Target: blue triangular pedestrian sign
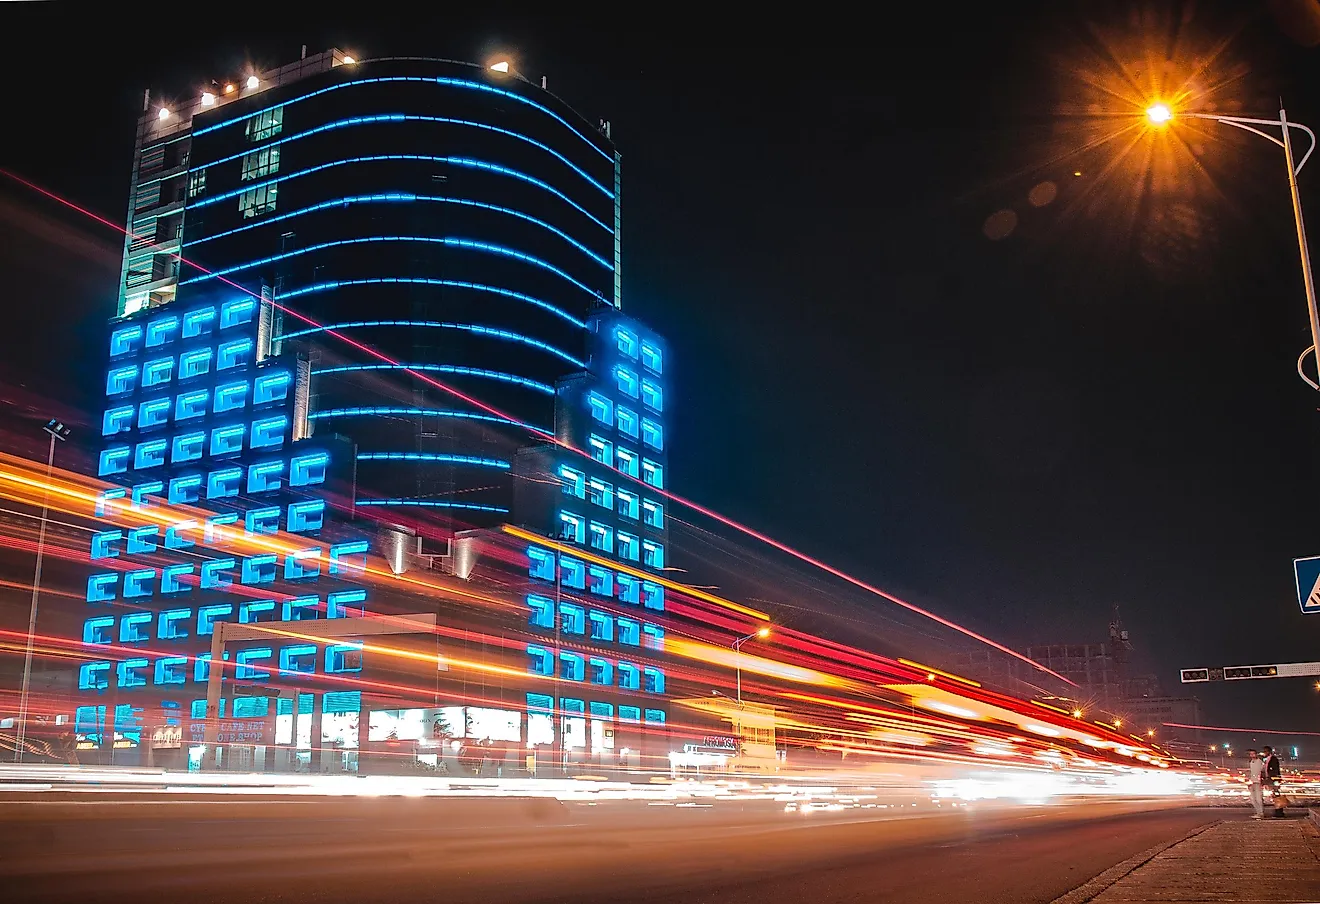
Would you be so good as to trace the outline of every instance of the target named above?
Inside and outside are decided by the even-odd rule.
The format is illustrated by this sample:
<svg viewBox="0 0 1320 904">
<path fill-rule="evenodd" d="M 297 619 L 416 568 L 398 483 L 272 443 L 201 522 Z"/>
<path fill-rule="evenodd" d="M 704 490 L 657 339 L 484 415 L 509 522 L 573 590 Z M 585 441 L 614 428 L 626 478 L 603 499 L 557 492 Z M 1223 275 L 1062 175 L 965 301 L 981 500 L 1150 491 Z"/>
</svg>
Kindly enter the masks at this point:
<svg viewBox="0 0 1320 904">
<path fill-rule="evenodd" d="M 1294 567 L 1297 592 L 1297 599 L 1302 612 L 1306 614 L 1320 613 L 1320 556 L 1294 560 Z"/>
</svg>

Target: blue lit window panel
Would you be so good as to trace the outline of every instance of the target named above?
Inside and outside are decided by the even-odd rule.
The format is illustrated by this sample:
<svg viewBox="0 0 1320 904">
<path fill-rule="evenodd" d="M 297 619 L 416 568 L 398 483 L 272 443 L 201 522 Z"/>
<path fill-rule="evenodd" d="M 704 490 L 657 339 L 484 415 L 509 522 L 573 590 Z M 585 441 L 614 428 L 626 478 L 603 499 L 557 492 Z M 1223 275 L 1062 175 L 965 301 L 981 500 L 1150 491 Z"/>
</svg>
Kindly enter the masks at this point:
<svg viewBox="0 0 1320 904">
<path fill-rule="evenodd" d="M 156 575 L 155 568 L 129 570 L 124 574 L 123 579 L 122 594 L 125 599 L 150 597 L 153 592 L 153 586 Z"/>
<path fill-rule="evenodd" d="M 270 672 L 257 666 L 256 663 L 267 661 L 273 657 L 273 650 L 268 647 L 260 647 L 238 651 L 235 656 L 236 666 L 235 679 L 240 680 L 262 680 L 270 677 Z"/>
<path fill-rule="evenodd" d="M 641 344 L 641 360 L 644 367 L 657 374 L 663 373 L 663 356 L 659 346 L 644 340 Z"/>
<path fill-rule="evenodd" d="M 528 692 L 525 696 L 527 704 L 528 711 L 532 713 L 545 714 L 550 714 L 553 710 L 554 704 L 553 697 L 548 695 Z"/>
<path fill-rule="evenodd" d="M 612 555 L 614 546 L 614 530 L 609 526 L 592 520 L 589 524 L 588 536 L 590 548 Z"/>
<path fill-rule="evenodd" d="M 614 489 L 612 484 L 593 477 L 587 482 L 587 500 L 595 505 L 612 510 L 614 505 Z"/>
<path fill-rule="evenodd" d="M 642 716 L 640 708 L 636 706 L 624 705 L 620 705 L 618 709 L 620 722 L 640 722 Z"/>
<path fill-rule="evenodd" d="M 136 387 L 138 374 L 137 365 L 125 365 L 109 369 L 107 373 L 106 394 L 111 396 L 124 394 L 130 392 Z"/>
<path fill-rule="evenodd" d="M 235 381 L 216 386 L 214 393 L 214 402 L 213 409 L 216 415 L 243 408 L 247 401 L 248 385 L 247 381 Z"/>
<path fill-rule="evenodd" d="M 97 616 L 86 620 L 83 629 L 83 643 L 91 645 L 102 644 L 108 644 L 113 642 L 113 628 L 115 621 L 114 616 Z"/>
<path fill-rule="evenodd" d="M 231 537 L 229 532 L 225 530 L 226 526 L 237 524 L 239 515 L 235 512 L 212 516 L 206 519 L 204 527 L 204 539 L 206 544 L 213 546 L 222 542 L 227 542 Z"/>
<path fill-rule="evenodd" d="M 129 432 L 132 428 L 135 409 L 131 404 L 107 409 L 104 413 L 102 435 L 109 436 L 125 432 Z"/>
<path fill-rule="evenodd" d="M 112 446 L 107 448 L 100 453 L 98 464 L 98 476 L 105 476 L 127 472 L 131 451 L 129 446 Z"/>
<path fill-rule="evenodd" d="M 594 594 L 607 597 L 612 597 L 614 593 L 614 574 L 612 570 L 598 565 L 588 565 L 588 590 Z"/>
<path fill-rule="evenodd" d="M 642 645 L 647 648 L 658 651 L 663 651 L 665 632 L 663 628 L 652 624 L 644 624 L 642 630 Z"/>
<path fill-rule="evenodd" d="M 111 665 L 108 661 L 82 663 L 79 669 L 79 690 L 106 690 L 109 685 L 109 674 Z"/>
<path fill-rule="evenodd" d="M 194 662 L 194 682 L 199 683 L 208 682 L 211 653 L 203 653 L 196 656 Z M 222 697 L 219 707 L 219 716 L 223 718 L 226 707 L 226 701 Z M 230 652 L 225 651 L 222 657 L 222 661 L 230 661 Z"/>
<path fill-rule="evenodd" d="M 289 425 L 288 416 L 280 415 L 272 417 L 258 419 L 252 422 L 250 444 L 251 448 L 278 448 L 284 445 L 285 433 Z"/>
<path fill-rule="evenodd" d="M 658 489 L 664 489 L 664 470 L 662 465 L 648 459 L 643 459 L 642 464 L 642 478 L 644 482 Z"/>
<path fill-rule="evenodd" d="M 239 492 L 239 486 L 242 476 L 242 471 L 238 468 L 228 468 L 210 472 L 207 481 L 207 499 L 213 499 L 237 496 Z"/>
<path fill-rule="evenodd" d="M 609 467 L 614 467 L 614 448 L 613 443 L 591 433 L 588 440 L 589 449 L 594 460 Z"/>
<path fill-rule="evenodd" d="M 291 382 L 291 375 L 287 370 L 262 375 L 255 378 L 253 382 L 253 405 L 257 406 L 285 400 L 288 396 L 288 392 Z"/>
<path fill-rule="evenodd" d="M 634 520 L 639 519 L 639 496 L 635 493 L 620 487 L 617 491 L 617 512 L 620 516 Z"/>
<path fill-rule="evenodd" d="M 649 581 L 642 581 L 642 599 L 644 607 L 657 611 L 663 611 L 665 607 L 665 595 L 663 586 L 657 583 Z"/>
<path fill-rule="evenodd" d="M 655 500 L 647 499 L 642 502 L 643 519 L 645 524 L 650 527 L 658 529 L 664 529 L 665 525 L 664 510 L 663 505 Z"/>
<path fill-rule="evenodd" d="M 192 390 L 178 395 L 175 399 L 174 415 L 176 422 L 180 422 L 204 417 L 207 413 L 210 394 L 204 390 Z"/>
<path fill-rule="evenodd" d="M 250 362 L 253 345 L 252 339 L 244 338 L 228 341 L 218 346 L 216 353 L 216 370 L 224 370 L 242 366 Z"/>
<path fill-rule="evenodd" d="M 585 473 L 566 465 L 560 465 L 559 470 L 560 481 L 563 494 L 579 498 L 585 498 Z"/>
<path fill-rule="evenodd" d="M 216 428 L 211 431 L 210 448 L 210 455 L 214 457 L 237 454 L 242 451 L 244 438 L 246 431 L 246 424 L 235 424 L 224 427 Z"/>
<path fill-rule="evenodd" d="M 283 602 L 282 619 L 288 621 L 315 620 L 319 617 L 320 599 L 318 595 L 305 595 L 288 599 Z"/>
<path fill-rule="evenodd" d="M 198 473 L 172 478 L 169 483 L 168 502 L 173 505 L 184 504 L 193 504 L 199 501 L 202 483 L 202 477 Z"/>
<path fill-rule="evenodd" d="M 284 465 L 280 460 L 257 463 L 249 466 L 247 480 L 247 492 L 251 494 L 275 491 L 281 489 Z"/>
<path fill-rule="evenodd" d="M 554 629 L 554 602 L 546 597 L 535 594 L 530 594 L 525 598 L 530 613 L 528 621 L 529 626 L 545 629 Z"/>
<path fill-rule="evenodd" d="M 620 432 L 629 437 L 637 438 L 639 434 L 639 420 L 636 412 L 631 409 L 621 405 L 617 409 L 617 426 Z"/>
<path fill-rule="evenodd" d="M 567 557 L 561 557 L 560 564 L 562 585 L 567 588 L 585 590 L 585 566 L 583 562 Z"/>
<path fill-rule="evenodd" d="M 636 620 L 620 616 L 616 618 L 616 623 L 619 643 L 630 646 L 641 646 L 641 624 Z"/>
<path fill-rule="evenodd" d="M 206 436 L 202 430 L 176 435 L 172 441 L 171 464 L 180 464 L 201 459 L 204 451 Z"/>
<path fill-rule="evenodd" d="M 617 665 L 618 687 L 625 690 L 641 690 L 641 671 L 635 664 L 621 661 Z"/>
<path fill-rule="evenodd" d="M 592 684 L 612 687 L 614 671 L 612 663 L 602 658 L 592 656 L 589 660 L 589 679 Z"/>
<path fill-rule="evenodd" d="M 613 704 L 595 701 L 589 702 L 588 711 L 593 718 L 608 719 L 612 719 L 614 714 L 614 708 Z M 613 682 L 604 682 L 608 684 Z"/>
<path fill-rule="evenodd" d="M 249 509 L 244 516 L 244 529 L 247 534 L 266 534 L 278 532 L 281 509 L 277 506 L 266 507 Z"/>
<path fill-rule="evenodd" d="M 329 454 L 324 452 L 315 452 L 297 456 L 290 460 L 290 486 L 298 487 L 322 483 L 326 480 L 326 473 L 329 462 Z"/>
<path fill-rule="evenodd" d="M 208 374 L 211 369 L 211 365 L 214 352 L 210 347 L 183 352 L 179 357 L 180 381 L 193 379 Z"/>
<path fill-rule="evenodd" d="M 145 362 L 142 367 L 142 385 L 144 389 L 166 384 L 172 380 L 174 371 L 174 361 L 173 356 Z"/>
<path fill-rule="evenodd" d="M 127 537 L 127 554 L 132 555 L 150 553 L 156 551 L 158 544 L 157 538 L 160 532 L 159 525 L 150 525 L 129 530 Z"/>
<path fill-rule="evenodd" d="M 653 667 L 646 667 L 643 669 L 644 683 L 644 692 L 654 694 L 663 694 L 665 691 L 665 677 L 663 672 Z"/>
<path fill-rule="evenodd" d="M 633 534 L 622 531 L 618 531 L 617 536 L 617 542 L 618 554 L 620 558 L 630 561 L 638 561 L 640 557 L 640 545 L 639 538 Z"/>
<path fill-rule="evenodd" d="M 588 403 L 593 419 L 608 426 L 612 425 L 614 421 L 614 407 L 610 399 L 594 390 L 588 393 Z"/>
<path fill-rule="evenodd" d="M 314 644 L 295 644 L 280 648 L 280 670 L 282 674 L 314 674 L 316 670 L 317 648 Z"/>
<path fill-rule="evenodd" d="M 366 555 L 369 549 L 369 543 L 365 540 L 360 540 L 330 545 L 328 552 L 329 573 L 333 575 L 356 574 L 364 572 L 366 567 Z"/>
<path fill-rule="evenodd" d="M 648 724 L 666 724 L 666 715 L 665 711 L 657 709 L 645 709 L 645 722 Z"/>
<path fill-rule="evenodd" d="M 535 579 L 547 581 L 554 581 L 556 576 L 555 557 L 553 553 L 540 547 L 530 546 L 527 550 L 529 561 L 529 576 Z"/>
<path fill-rule="evenodd" d="M 637 478 L 640 474 L 640 459 L 637 453 L 620 445 L 616 451 L 617 466 L 618 470 L 630 477 Z"/>
<path fill-rule="evenodd" d="M 242 298 L 224 302 L 220 308 L 220 329 L 224 330 L 251 322 L 256 310 L 256 300 L 251 298 Z"/>
<path fill-rule="evenodd" d="M 191 577 L 197 567 L 193 563 L 185 564 L 172 564 L 163 567 L 161 575 L 161 594 L 169 594 L 188 593 L 192 588 Z M 185 577 L 189 578 L 188 582 L 183 582 Z"/>
<path fill-rule="evenodd" d="M 612 642 L 614 638 L 614 616 L 594 609 L 589 611 L 588 616 L 590 627 L 590 635 L 593 640 L 605 642 Z"/>
<path fill-rule="evenodd" d="M 233 719 L 263 719 L 270 713 L 270 698 L 266 696 L 244 696 L 233 699 L 232 715 Z"/>
<path fill-rule="evenodd" d="M 558 539 L 579 544 L 584 543 L 586 539 L 586 519 L 574 513 L 561 510 L 559 514 L 559 534 Z"/>
<path fill-rule="evenodd" d="M 213 306 L 188 312 L 183 316 L 182 337 L 186 339 L 209 334 L 213 328 L 216 317 L 216 312 Z"/>
<path fill-rule="evenodd" d="M 86 602 L 107 602 L 115 599 L 119 576 L 117 572 L 90 575 L 87 582 Z"/>
<path fill-rule="evenodd" d="M 665 568 L 665 553 L 663 545 L 649 539 L 642 541 L 642 558 L 643 562 L 646 567 L 659 570 Z"/>
<path fill-rule="evenodd" d="M 287 515 L 287 528 L 289 532 L 300 533 L 318 531 L 324 526 L 326 503 L 324 499 L 294 502 L 288 506 Z"/>
<path fill-rule="evenodd" d="M 329 674 L 357 673 L 362 671 L 362 643 L 349 643 L 327 646 L 325 652 L 325 666 L 324 671 Z"/>
<path fill-rule="evenodd" d="M 154 669 L 154 684 L 159 685 L 185 684 L 187 680 L 189 667 L 189 659 L 184 656 L 173 656 L 171 657 L 162 657 L 156 661 Z"/>
<path fill-rule="evenodd" d="M 183 639 L 189 636 L 188 627 L 191 623 L 192 611 L 189 607 L 161 611 L 157 623 L 157 638 L 164 640 L 172 640 Z"/>
<path fill-rule="evenodd" d="M 119 643 L 138 643 L 150 640 L 150 626 L 154 619 L 153 613 L 148 612 L 128 613 L 121 617 L 119 629 Z"/>
<path fill-rule="evenodd" d="M 243 191 L 238 197 L 238 208 L 245 220 L 273 212 L 277 206 L 279 185 L 274 182 L 270 182 Z"/>
<path fill-rule="evenodd" d="M 561 698 L 560 701 L 562 711 L 566 714 L 575 714 L 582 715 L 586 713 L 585 701 L 574 698 Z"/>
<path fill-rule="evenodd" d="M 637 335 L 633 332 L 623 327 L 615 327 L 615 339 L 618 352 L 628 358 L 636 360 L 639 354 L 639 343 Z"/>
<path fill-rule="evenodd" d="M 277 604 L 274 598 L 244 602 L 239 605 L 239 624 L 249 624 L 273 621 L 278 619 Z"/>
<path fill-rule="evenodd" d="M 295 551 L 286 555 L 284 561 L 284 580 L 299 580 L 314 579 L 320 575 L 320 566 L 321 550 L 319 547 Z"/>
<path fill-rule="evenodd" d="M 553 657 L 550 651 L 543 647 L 536 645 L 528 645 L 526 649 L 528 657 L 528 671 L 532 674 L 552 677 L 554 673 L 553 664 Z"/>
<path fill-rule="evenodd" d="M 661 385 L 648 378 L 643 378 L 641 382 L 641 397 L 644 405 L 657 412 L 663 411 L 663 391 Z"/>
<path fill-rule="evenodd" d="M 143 337 L 143 330 L 140 324 L 134 324 L 117 328 L 111 332 L 110 347 L 110 356 L 114 357 L 126 354 L 136 350 Z"/>
<path fill-rule="evenodd" d="M 191 531 L 195 531 L 199 526 L 198 522 L 194 520 L 183 520 L 173 524 L 166 530 L 164 542 L 165 548 L 174 550 L 185 549 L 195 545 L 194 541 L 188 538 L 186 534 Z"/>
<path fill-rule="evenodd" d="M 90 549 L 90 558 L 94 560 L 109 558 L 114 558 L 119 556 L 118 544 L 122 541 L 124 534 L 122 530 L 108 530 L 94 533 L 91 538 Z"/>
<path fill-rule="evenodd" d="M 159 494 L 165 488 L 162 481 L 148 481 L 137 485 L 131 489 L 130 500 L 131 508 L 140 509 L 149 505 L 148 497 Z"/>
<path fill-rule="evenodd" d="M 642 440 L 645 445 L 657 451 L 663 451 L 664 445 L 664 433 L 662 425 L 648 418 L 642 418 Z"/>
<path fill-rule="evenodd" d="M 640 382 L 636 372 L 621 365 L 616 365 L 614 372 L 616 386 L 618 391 L 631 398 L 640 398 Z"/>
<path fill-rule="evenodd" d="M 231 603 L 225 603 L 199 607 L 197 617 L 197 633 L 199 637 L 212 635 L 214 631 L 214 625 L 219 622 L 231 621 L 235 610 Z"/>
<path fill-rule="evenodd" d="M 366 590 L 360 589 L 333 592 L 327 595 L 327 614 L 329 618 L 339 618 L 365 615 L 365 607 L 367 596 Z"/>
<path fill-rule="evenodd" d="M 273 553 L 265 553 L 243 558 L 240 582 L 246 585 L 255 585 L 275 582 L 277 570 L 277 555 Z"/>
<path fill-rule="evenodd" d="M 559 655 L 560 663 L 560 677 L 565 680 L 576 681 L 585 681 L 585 661 L 583 655 L 567 651 L 561 651 Z"/>
<path fill-rule="evenodd" d="M 109 509 L 122 508 L 122 502 L 118 502 L 127 496 L 127 490 L 123 488 L 109 488 L 98 493 L 94 507 L 94 513 L 96 517 L 104 517 Z"/>
<path fill-rule="evenodd" d="M 561 631 L 566 634 L 575 635 L 584 635 L 586 631 L 586 610 L 581 606 L 574 603 L 562 602 L 560 605 Z"/>
<path fill-rule="evenodd" d="M 146 328 L 145 348 L 154 348 L 162 346 L 173 340 L 180 327 L 180 322 L 177 316 L 170 315 L 150 321 Z"/>
<path fill-rule="evenodd" d="M 618 593 L 617 597 L 620 602 L 632 605 L 640 605 L 640 579 L 620 571 L 617 576 Z"/>
<path fill-rule="evenodd" d="M 236 560 L 230 556 L 222 559 L 209 560 L 202 563 L 200 569 L 199 585 L 202 590 L 223 589 L 232 586 L 232 571 L 237 565 Z"/>
</svg>

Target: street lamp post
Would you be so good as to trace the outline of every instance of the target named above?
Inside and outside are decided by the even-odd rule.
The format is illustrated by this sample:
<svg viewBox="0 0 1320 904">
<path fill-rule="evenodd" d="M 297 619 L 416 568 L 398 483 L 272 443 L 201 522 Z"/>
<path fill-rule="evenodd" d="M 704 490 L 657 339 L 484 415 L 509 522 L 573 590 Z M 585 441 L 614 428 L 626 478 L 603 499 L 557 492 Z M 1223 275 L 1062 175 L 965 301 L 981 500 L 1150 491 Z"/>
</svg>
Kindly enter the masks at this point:
<svg viewBox="0 0 1320 904">
<path fill-rule="evenodd" d="M 732 647 L 735 652 L 736 686 L 736 698 L 738 705 L 742 706 L 741 687 L 741 647 L 745 642 L 754 638 L 759 638 L 763 639 L 769 636 L 770 632 L 768 628 L 762 628 L 747 635 L 740 637 L 733 642 Z"/>
<path fill-rule="evenodd" d="M 1303 362 L 1310 353 L 1316 362 L 1318 378 L 1320 378 L 1320 319 L 1297 179 L 1298 175 L 1316 147 L 1316 136 L 1310 128 L 1287 119 L 1285 110 L 1281 107 L 1278 120 L 1229 116 L 1211 113 L 1177 113 L 1178 117 L 1208 120 L 1232 126 L 1260 136 L 1282 148 L 1288 171 L 1288 179 L 1297 235 L 1313 345 L 1300 355 L 1298 361 L 1298 375 L 1314 389 L 1320 390 L 1320 384 L 1306 375 Z M 1175 119 L 1175 113 L 1166 104 L 1158 103 L 1145 110 L 1148 120 L 1157 127 L 1162 127 Z M 1291 129 L 1301 130 L 1310 140 L 1311 144 L 1299 161 L 1295 162 L 1291 138 Z M 1262 128 L 1280 128 L 1279 138 Z"/>
<path fill-rule="evenodd" d="M 50 438 L 45 482 L 37 548 L 23 672 L 22 677 L 14 762 L 22 763 L 25 743 L 29 704 L 30 680 L 39 602 L 40 588 L 48 514 L 49 484 L 53 475 L 53 462 L 57 441 L 66 441 L 71 430 L 58 419 L 51 419 L 43 428 Z"/>
</svg>

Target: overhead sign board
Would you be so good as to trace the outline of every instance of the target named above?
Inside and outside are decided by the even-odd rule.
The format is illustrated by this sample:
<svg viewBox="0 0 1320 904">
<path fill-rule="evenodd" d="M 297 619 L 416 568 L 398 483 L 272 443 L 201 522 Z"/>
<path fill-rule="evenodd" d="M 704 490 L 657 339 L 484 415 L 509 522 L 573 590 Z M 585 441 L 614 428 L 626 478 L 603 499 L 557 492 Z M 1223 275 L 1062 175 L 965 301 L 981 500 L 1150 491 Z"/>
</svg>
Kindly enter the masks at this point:
<svg viewBox="0 0 1320 904">
<path fill-rule="evenodd" d="M 1301 611 L 1305 614 L 1313 614 L 1320 613 L 1320 556 L 1294 560 L 1294 570 L 1297 593 L 1297 598 Z"/>
</svg>

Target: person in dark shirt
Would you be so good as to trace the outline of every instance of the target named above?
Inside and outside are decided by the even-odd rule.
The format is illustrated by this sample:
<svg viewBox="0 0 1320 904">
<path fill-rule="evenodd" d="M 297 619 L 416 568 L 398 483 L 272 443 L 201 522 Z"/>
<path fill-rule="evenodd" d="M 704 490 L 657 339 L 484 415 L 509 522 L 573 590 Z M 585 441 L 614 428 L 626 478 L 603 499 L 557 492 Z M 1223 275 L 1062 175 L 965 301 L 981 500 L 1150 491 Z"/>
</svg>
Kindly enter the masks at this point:
<svg viewBox="0 0 1320 904">
<path fill-rule="evenodd" d="M 1264 757 L 1265 783 L 1264 787 L 1270 790 L 1275 806 L 1273 816 L 1277 818 L 1285 817 L 1285 811 L 1282 803 L 1281 780 L 1281 762 L 1271 746 L 1265 745 L 1263 749 Z"/>
</svg>

